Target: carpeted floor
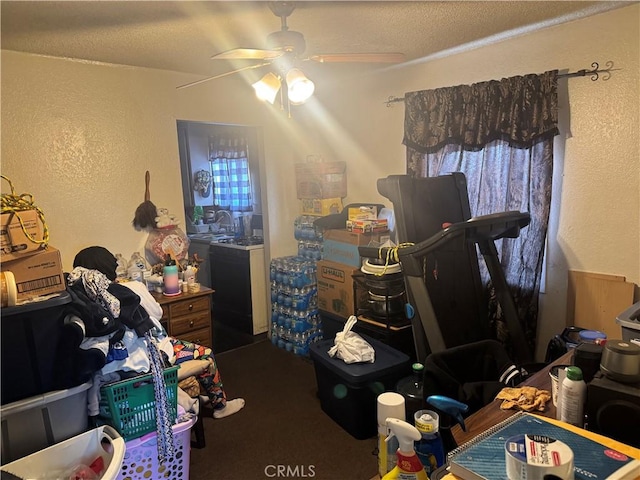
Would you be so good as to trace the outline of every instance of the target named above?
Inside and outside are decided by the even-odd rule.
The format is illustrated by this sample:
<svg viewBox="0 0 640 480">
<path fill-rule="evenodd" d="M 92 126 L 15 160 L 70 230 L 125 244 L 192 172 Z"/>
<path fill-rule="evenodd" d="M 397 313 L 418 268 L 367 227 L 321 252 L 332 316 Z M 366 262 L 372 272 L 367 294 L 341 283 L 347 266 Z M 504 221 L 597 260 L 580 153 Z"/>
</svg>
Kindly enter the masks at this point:
<svg viewBox="0 0 640 480">
<path fill-rule="evenodd" d="M 216 355 L 228 398 L 243 397 L 247 405 L 239 413 L 223 419 L 204 418 L 206 448 L 191 450 L 190 480 L 247 480 L 275 478 L 329 480 L 369 480 L 377 474 L 376 439 L 357 440 L 344 430 L 321 410 L 320 402 L 316 395 L 316 380 L 312 361 L 276 347 L 267 340 Z"/>
</svg>

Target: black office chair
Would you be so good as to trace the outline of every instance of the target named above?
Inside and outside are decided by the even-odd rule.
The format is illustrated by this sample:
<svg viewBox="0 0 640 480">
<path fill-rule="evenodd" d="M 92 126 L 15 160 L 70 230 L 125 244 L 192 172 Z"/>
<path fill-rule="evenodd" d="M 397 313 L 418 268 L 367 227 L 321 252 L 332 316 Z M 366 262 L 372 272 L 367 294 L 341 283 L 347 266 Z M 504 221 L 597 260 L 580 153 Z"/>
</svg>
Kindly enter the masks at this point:
<svg viewBox="0 0 640 480">
<path fill-rule="evenodd" d="M 463 419 L 477 411 L 494 400 L 501 388 L 517 386 L 529 372 L 515 365 L 509 357 L 503 345 L 495 340 L 488 339 L 450 348 L 440 352 L 428 354 L 424 362 L 423 385 L 423 408 L 434 409 L 440 416 L 440 429 L 445 451 L 449 452 L 457 446 L 450 429 L 458 422 L 464 428 Z M 463 410 L 454 408 L 455 414 L 449 409 L 442 407 L 443 403 L 426 400 L 433 396 L 447 397 L 463 404 L 468 408 Z M 451 404 L 445 402 L 446 406 L 451 407 Z"/>
</svg>

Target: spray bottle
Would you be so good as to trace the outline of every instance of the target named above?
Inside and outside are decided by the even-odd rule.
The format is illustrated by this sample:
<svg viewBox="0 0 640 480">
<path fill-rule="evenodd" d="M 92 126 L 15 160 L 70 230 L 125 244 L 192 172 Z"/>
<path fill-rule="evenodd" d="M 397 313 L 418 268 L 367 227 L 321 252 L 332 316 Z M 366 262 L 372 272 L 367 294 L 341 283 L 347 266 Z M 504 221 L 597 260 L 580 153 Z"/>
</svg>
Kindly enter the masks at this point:
<svg viewBox="0 0 640 480">
<path fill-rule="evenodd" d="M 404 421 L 391 417 L 386 420 L 387 426 L 391 431 L 391 434 L 387 437 L 387 441 L 395 436 L 398 439 L 399 445 L 397 452 L 397 463 L 396 467 L 383 477 L 382 480 L 429 480 L 429 478 L 416 454 L 414 447 L 414 442 L 421 439 L 421 434 L 414 426 Z"/>
<path fill-rule="evenodd" d="M 419 410 L 414 416 L 416 428 L 420 431 L 422 438 L 415 445 L 416 454 L 423 465 L 428 476 L 431 476 L 436 469 L 444 465 L 445 459 L 443 443 L 439 433 L 439 416 L 436 412 L 429 410 Z"/>
</svg>

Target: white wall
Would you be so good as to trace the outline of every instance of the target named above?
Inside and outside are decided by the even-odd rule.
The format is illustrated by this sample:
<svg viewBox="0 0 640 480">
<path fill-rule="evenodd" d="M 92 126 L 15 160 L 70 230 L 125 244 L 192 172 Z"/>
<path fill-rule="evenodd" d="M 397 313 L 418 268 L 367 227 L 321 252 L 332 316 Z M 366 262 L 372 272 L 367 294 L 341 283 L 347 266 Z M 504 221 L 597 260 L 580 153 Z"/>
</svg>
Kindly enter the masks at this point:
<svg viewBox="0 0 640 480">
<path fill-rule="evenodd" d="M 289 196 L 294 186 L 291 147 L 282 137 L 293 123 L 280 114 L 283 127 L 268 117 L 275 113 L 257 103 L 253 95 L 248 95 L 244 84 L 229 82 L 177 91 L 175 87 L 191 80 L 190 76 L 162 71 L 74 61 L 26 54 L 2 50 L 2 173 L 11 179 L 18 193 L 32 193 L 37 205 L 43 209 L 51 235 L 51 244 L 61 249 L 65 270 L 70 270 L 74 256 L 83 247 L 98 244 L 129 257 L 134 251 L 142 251 L 148 235 L 134 230 L 131 224 L 136 207 L 144 200 L 144 172 L 149 169 L 151 176 L 151 201 L 181 218 L 184 226 L 176 120 L 186 120 L 264 126 L 265 144 L 264 164 L 261 168 L 263 205 L 274 204 L 271 229 L 276 236 L 271 243 L 273 256 L 289 255 L 297 251 L 292 229 L 296 205 Z M 7 183 L 2 184 L 3 193 L 8 191 Z"/>
<path fill-rule="evenodd" d="M 323 75 L 322 65 L 314 73 L 317 95 L 310 104 L 294 109 L 293 119 L 269 105 L 258 104 L 249 90 L 252 78 L 240 74 L 179 91 L 175 87 L 196 78 L 171 72 L 81 62 L 2 51 L 2 173 L 10 177 L 19 193 L 30 192 L 44 212 L 51 231 L 51 243 L 62 251 L 65 269 L 69 270 L 76 251 L 95 243 L 126 255 L 143 248 L 147 235 L 131 228 L 131 219 L 144 194 L 144 170 L 151 170 L 151 201 L 183 218 L 176 127 L 176 119 L 262 126 L 265 148 L 261 169 L 267 238 L 271 247 L 266 259 L 294 253 L 293 220 L 299 211 L 292 165 L 313 154 L 348 162 L 348 201 L 386 201 L 376 193 L 376 179 L 405 171 L 402 103 L 389 108 L 383 102 L 391 95 L 403 96 L 404 92 L 475 82 L 554 69 L 574 71 L 612 59 L 618 69 L 607 82 L 579 78 L 560 81 L 567 97 L 563 109 L 562 137 L 557 143 L 554 203 L 550 227 L 547 290 L 541 301 L 540 348 L 564 324 L 567 269 L 572 268 L 625 275 L 630 282 L 640 283 L 639 57 L 639 5 L 634 5 L 404 69 L 392 69 L 380 76 L 345 77 Z"/>
</svg>

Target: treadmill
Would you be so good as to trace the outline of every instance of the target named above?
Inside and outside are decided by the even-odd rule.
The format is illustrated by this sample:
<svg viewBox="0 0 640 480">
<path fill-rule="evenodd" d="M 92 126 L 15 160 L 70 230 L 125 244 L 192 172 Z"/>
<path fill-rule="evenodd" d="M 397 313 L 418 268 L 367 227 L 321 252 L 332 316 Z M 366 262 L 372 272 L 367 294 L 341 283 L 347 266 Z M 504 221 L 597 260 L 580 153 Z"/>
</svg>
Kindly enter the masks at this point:
<svg viewBox="0 0 640 480">
<path fill-rule="evenodd" d="M 392 175 L 377 181 L 378 192 L 392 202 L 396 219 L 397 249 L 360 246 L 359 255 L 381 262 L 386 260 L 388 252 L 396 257 L 389 261 L 401 263 L 408 298 L 407 315 L 411 320 L 417 358 L 426 358 L 428 354 L 439 352 L 452 347 L 492 338 L 489 320 L 487 296 L 484 292 L 478 262 L 477 249 L 482 254 L 507 326 L 514 359 L 522 364 L 530 362 L 532 355 L 498 256 L 495 242 L 502 238 L 518 238 L 521 230 L 531 222 L 529 213 L 514 211 L 471 217 L 466 180 L 463 173 L 456 172 L 436 177 L 416 178 L 405 175 Z"/>
</svg>

